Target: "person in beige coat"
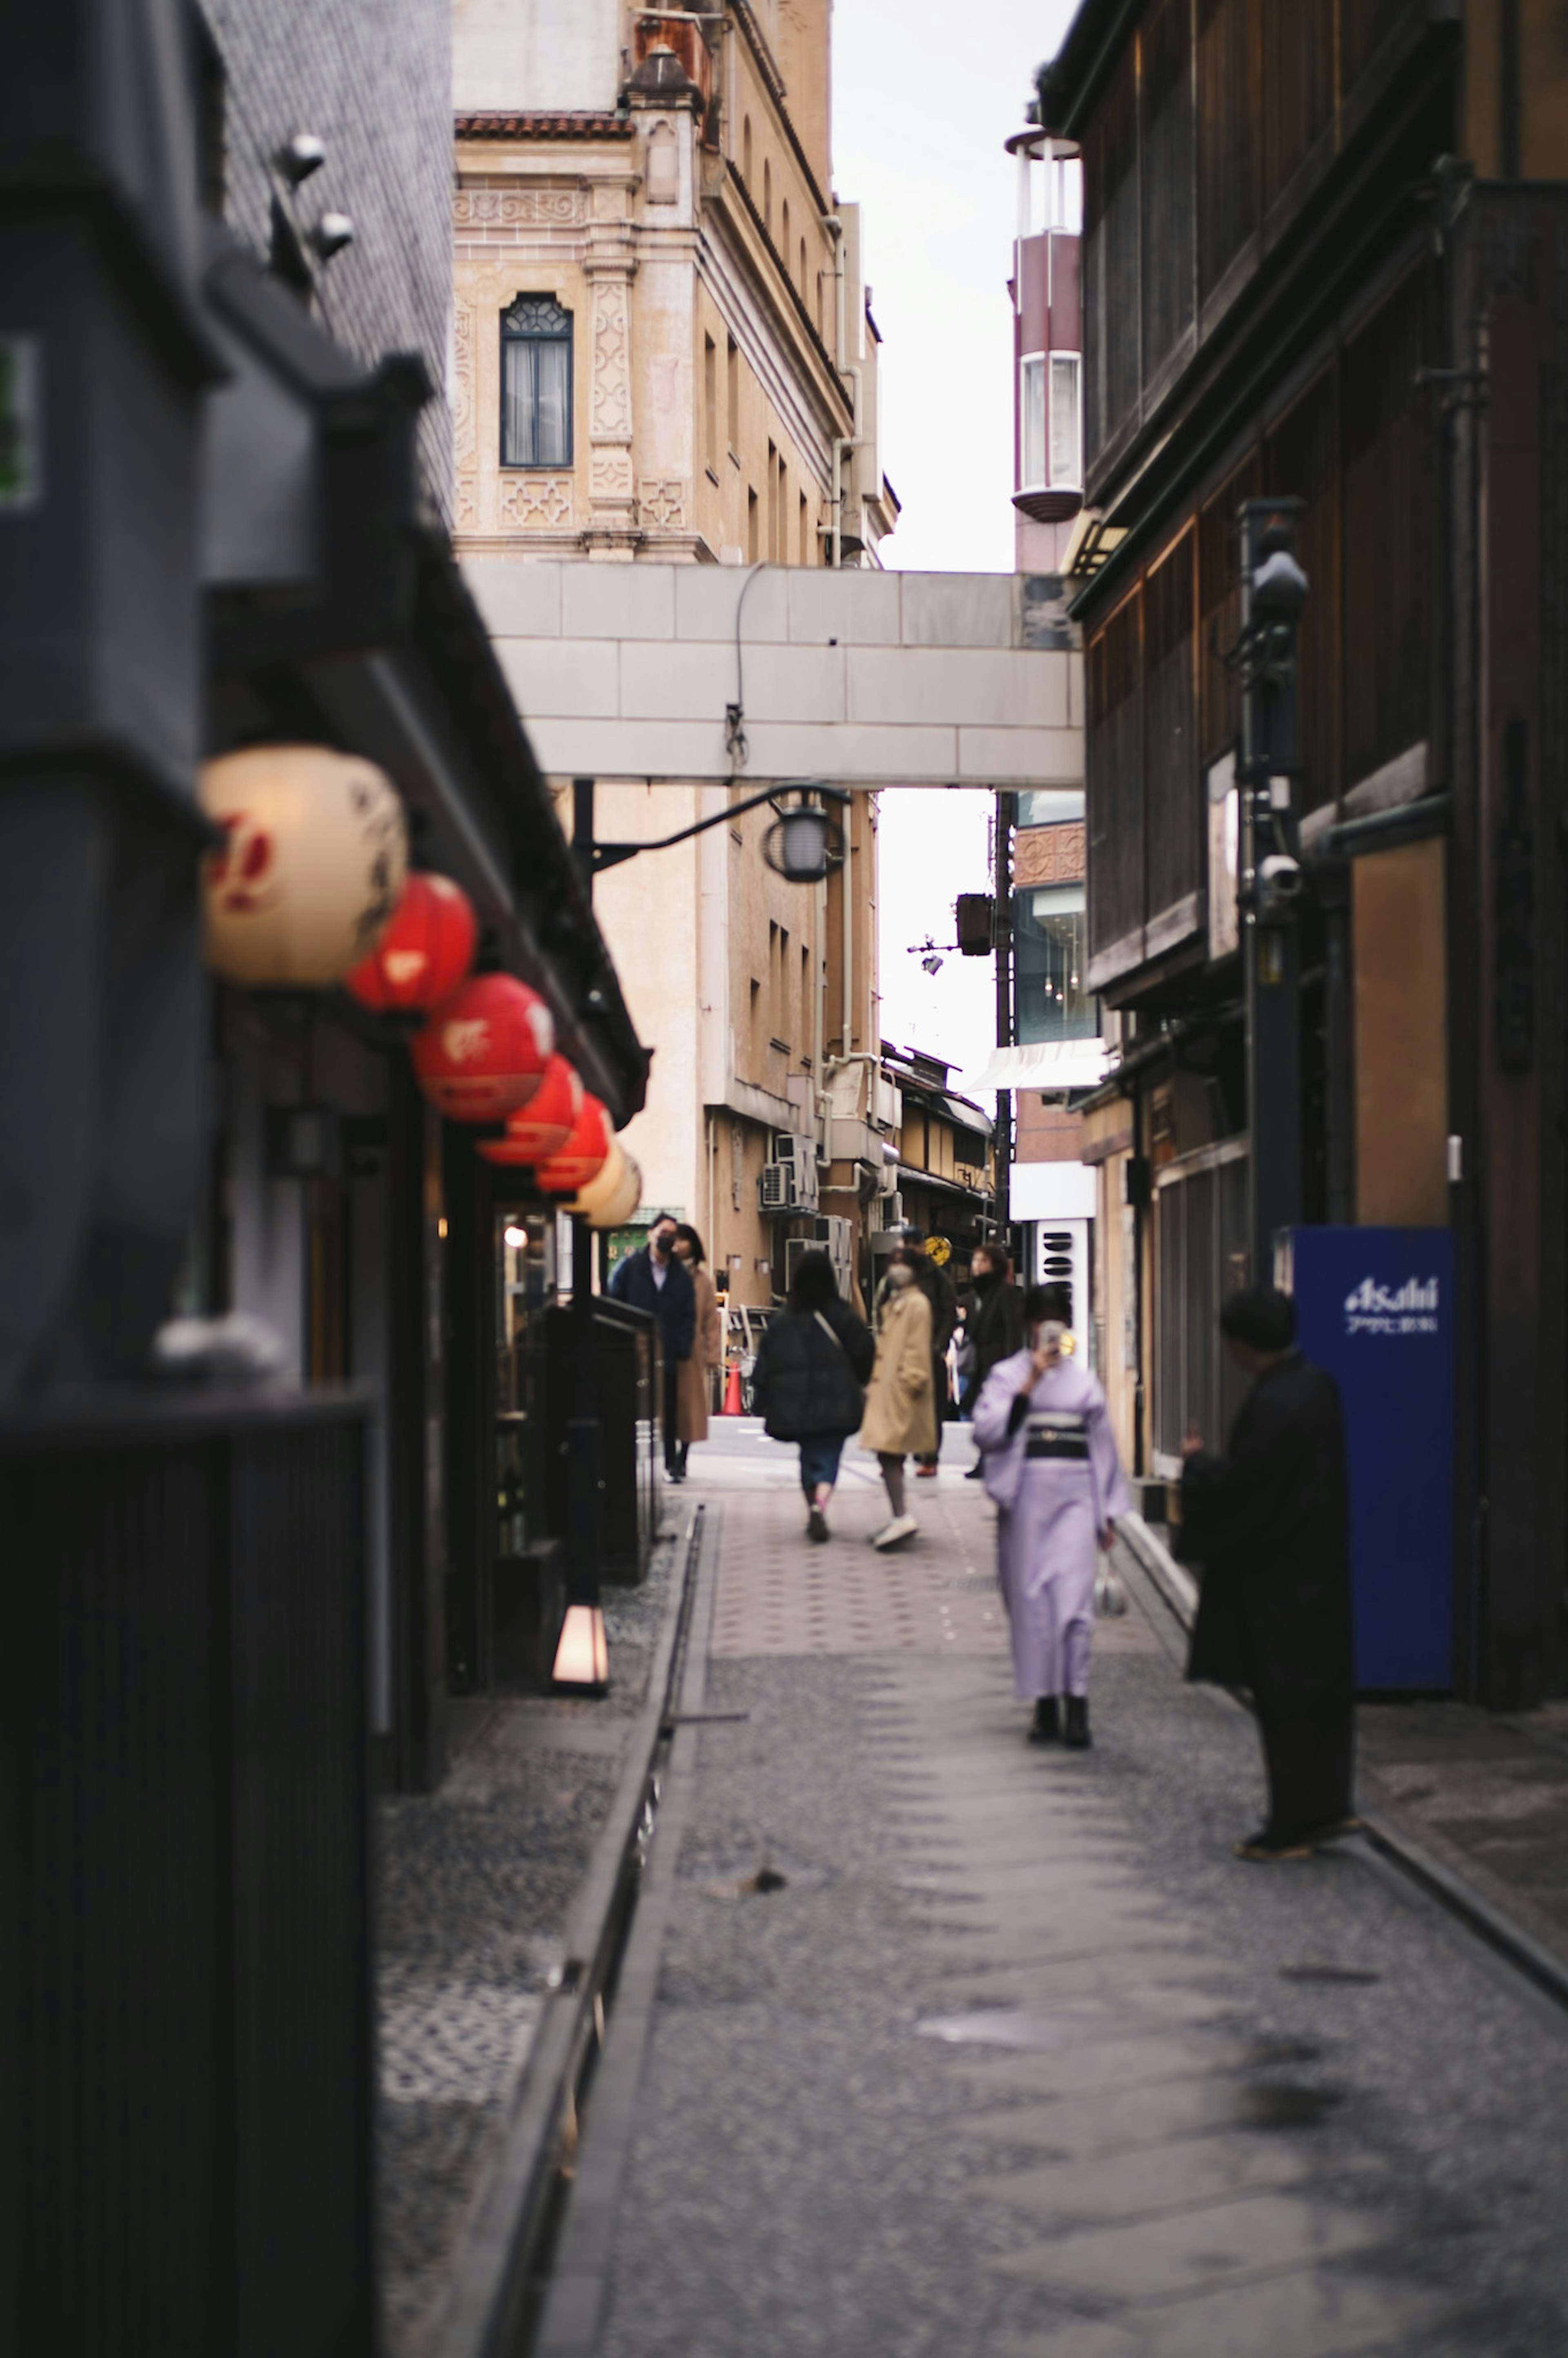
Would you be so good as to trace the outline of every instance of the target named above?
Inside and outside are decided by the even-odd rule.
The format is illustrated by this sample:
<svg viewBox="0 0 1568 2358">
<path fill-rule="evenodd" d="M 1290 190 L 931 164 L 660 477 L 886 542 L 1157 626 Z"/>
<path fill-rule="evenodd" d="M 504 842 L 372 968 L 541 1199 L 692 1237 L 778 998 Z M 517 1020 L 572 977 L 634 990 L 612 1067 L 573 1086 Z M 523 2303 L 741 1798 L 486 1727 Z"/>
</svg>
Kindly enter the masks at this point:
<svg viewBox="0 0 1568 2358">
<path fill-rule="evenodd" d="M 687 1223 L 676 1225 L 674 1252 L 685 1264 L 692 1279 L 696 1298 L 696 1331 L 691 1357 L 679 1364 L 677 1374 L 676 1423 L 679 1469 L 684 1476 L 690 1444 L 708 1439 L 713 1369 L 722 1364 L 724 1321 L 717 1289 L 706 1265 L 706 1254 L 699 1234 Z"/>
<path fill-rule="evenodd" d="M 919 1528 L 906 1508 L 904 1462 L 906 1455 L 925 1456 L 936 1449 L 938 1439 L 932 1366 L 932 1311 L 916 1278 L 913 1253 L 903 1248 L 892 1256 L 887 1273 L 889 1290 L 881 1311 L 875 1356 L 860 1439 L 861 1445 L 878 1455 L 891 1510 L 891 1520 L 872 1537 L 872 1544 L 882 1551 L 905 1545 Z"/>
</svg>

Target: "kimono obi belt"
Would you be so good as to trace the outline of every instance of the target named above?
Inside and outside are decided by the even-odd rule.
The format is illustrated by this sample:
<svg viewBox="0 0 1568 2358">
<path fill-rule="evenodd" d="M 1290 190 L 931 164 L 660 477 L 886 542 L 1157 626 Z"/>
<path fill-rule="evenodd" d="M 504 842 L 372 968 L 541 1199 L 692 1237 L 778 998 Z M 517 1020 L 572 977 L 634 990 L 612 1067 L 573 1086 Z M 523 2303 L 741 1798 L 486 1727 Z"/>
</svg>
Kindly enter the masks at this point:
<svg viewBox="0 0 1568 2358">
<path fill-rule="evenodd" d="M 1088 1460 L 1089 1447 L 1087 1419 L 1081 1414 L 1046 1412 L 1032 1413 L 1027 1422 L 1026 1456 L 1030 1459 Z"/>
</svg>

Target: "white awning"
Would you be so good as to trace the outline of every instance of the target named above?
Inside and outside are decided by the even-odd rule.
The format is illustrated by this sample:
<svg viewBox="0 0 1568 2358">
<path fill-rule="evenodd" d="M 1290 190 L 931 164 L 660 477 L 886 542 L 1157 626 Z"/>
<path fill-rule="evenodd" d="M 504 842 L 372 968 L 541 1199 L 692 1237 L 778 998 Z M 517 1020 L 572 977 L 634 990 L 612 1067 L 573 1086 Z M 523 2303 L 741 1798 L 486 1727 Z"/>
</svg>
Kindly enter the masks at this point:
<svg viewBox="0 0 1568 2358">
<path fill-rule="evenodd" d="M 971 1089 L 1037 1090 L 1047 1093 L 1093 1088 L 1106 1076 L 1109 1061 L 1106 1046 L 1098 1038 L 999 1047 L 979 1074 L 966 1077 Z"/>
</svg>

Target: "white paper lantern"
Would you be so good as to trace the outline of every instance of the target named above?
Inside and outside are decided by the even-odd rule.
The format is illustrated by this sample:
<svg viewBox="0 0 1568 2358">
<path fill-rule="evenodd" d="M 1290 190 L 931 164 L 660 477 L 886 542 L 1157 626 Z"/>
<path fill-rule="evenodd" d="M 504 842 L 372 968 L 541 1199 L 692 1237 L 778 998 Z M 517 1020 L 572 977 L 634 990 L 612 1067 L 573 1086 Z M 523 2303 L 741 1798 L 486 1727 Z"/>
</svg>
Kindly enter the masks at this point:
<svg viewBox="0 0 1568 2358">
<path fill-rule="evenodd" d="M 368 761 L 322 747 L 265 744 L 226 754 L 204 765 L 200 780 L 201 806 L 224 833 L 225 841 L 204 862 L 205 951 L 210 967 L 231 980 L 259 987 L 319 989 L 335 984 L 373 952 L 401 899 L 406 871 L 406 827 L 400 798 L 386 774 Z"/>
<path fill-rule="evenodd" d="M 612 1228 L 629 1221 L 642 1199 L 642 1174 L 636 1163 L 616 1141 L 600 1172 L 579 1192 L 568 1209 L 587 1217 L 594 1229 Z"/>
</svg>

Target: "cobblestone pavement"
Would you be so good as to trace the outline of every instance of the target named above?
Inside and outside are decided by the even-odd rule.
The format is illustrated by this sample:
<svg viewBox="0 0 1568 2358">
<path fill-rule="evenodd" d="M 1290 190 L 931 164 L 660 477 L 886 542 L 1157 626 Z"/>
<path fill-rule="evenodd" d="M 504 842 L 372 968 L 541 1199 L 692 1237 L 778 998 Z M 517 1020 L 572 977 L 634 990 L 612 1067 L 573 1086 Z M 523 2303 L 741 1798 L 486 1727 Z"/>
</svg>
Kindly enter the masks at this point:
<svg viewBox="0 0 1568 2358">
<path fill-rule="evenodd" d="M 953 1466 L 912 1491 L 923 1532 L 908 1554 L 878 1560 L 864 1544 L 881 1510 L 865 1460 L 848 1460 L 828 1548 L 807 1550 L 791 1463 L 746 1433 L 693 1455 L 691 1486 L 722 1519 L 706 1706 L 746 1717 L 705 1725 L 615 2239 L 600 2358 L 1559 2358 L 1567 2346 L 1568 2022 L 1359 1844 L 1288 1870 L 1244 1867 L 1229 1849 L 1259 1812 L 1255 1734 L 1233 1703 L 1183 1684 L 1152 1608 L 1098 1625 L 1091 1754 L 1026 1746 L 988 1574 L 991 1535 L 983 1498 Z"/>
</svg>

